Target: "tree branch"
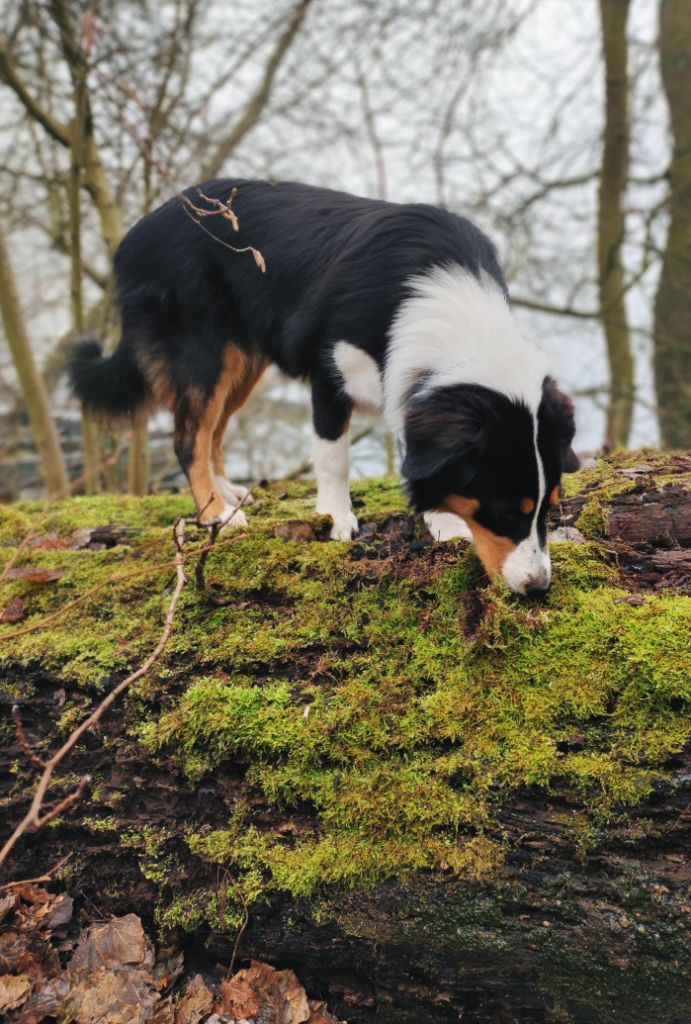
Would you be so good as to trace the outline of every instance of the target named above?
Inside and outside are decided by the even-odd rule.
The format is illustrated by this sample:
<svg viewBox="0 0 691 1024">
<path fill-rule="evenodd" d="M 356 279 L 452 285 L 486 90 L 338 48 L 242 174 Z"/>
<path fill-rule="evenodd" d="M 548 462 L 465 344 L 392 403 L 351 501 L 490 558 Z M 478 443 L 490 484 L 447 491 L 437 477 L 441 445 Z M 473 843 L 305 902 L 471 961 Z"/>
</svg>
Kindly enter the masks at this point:
<svg viewBox="0 0 691 1024">
<path fill-rule="evenodd" d="M 207 162 L 203 165 L 201 177 L 204 180 L 216 177 L 225 162 L 244 138 L 256 125 L 264 108 L 269 100 L 276 76 L 282 63 L 301 28 L 312 0 L 299 0 L 294 9 L 285 32 L 281 35 L 273 52 L 267 62 L 261 82 L 240 117 L 220 142 Z"/>
</svg>

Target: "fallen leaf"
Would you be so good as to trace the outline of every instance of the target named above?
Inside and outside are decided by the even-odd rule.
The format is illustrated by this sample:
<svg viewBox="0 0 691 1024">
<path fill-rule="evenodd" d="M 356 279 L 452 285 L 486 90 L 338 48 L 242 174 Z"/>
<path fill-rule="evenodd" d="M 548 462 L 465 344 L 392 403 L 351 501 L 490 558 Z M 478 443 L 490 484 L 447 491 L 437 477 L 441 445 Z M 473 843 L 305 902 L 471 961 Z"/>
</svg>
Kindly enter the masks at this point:
<svg viewBox="0 0 691 1024">
<path fill-rule="evenodd" d="M 7 623 L 15 623 L 20 621 L 24 618 L 26 613 L 24 601 L 19 596 L 14 596 L 5 607 L 0 615 L 0 622 Z"/>
<path fill-rule="evenodd" d="M 12 580 L 24 579 L 30 582 L 39 583 L 45 583 L 59 580 L 65 573 L 61 570 L 56 570 L 34 566 L 26 566 L 28 567 L 15 568 L 9 569 L 5 574 L 5 579 Z"/>
<path fill-rule="evenodd" d="M 175 1024 L 198 1024 L 213 1008 L 213 997 L 211 992 L 207 987 L 200 974 L 196 974 L 187 986 L 184 994 L 176 1006 L 175 1013 Z"/>
<path fill-rule="evenodd" d="M 31 981 L 27 975 L 2 975 L 0 978 L 0 1010 L 7 1011 L 13 1010 L 25 1002 L 31 990 Z"/>
<path fill-rule="evenodd" d="M 45 1017 L 57 1017 L 61 1010 L 68 996 L 70 988 L 69 980 L 65 977 L 58 977 L 51 980 L 38 989 L 25 1004 L 20 1017 L 20 1024 L 38 1024 L 43 1021 Z"/>
<path fill-rule="evenodd" d="M 315 534 L 313 526 L 310 522 L 299 520 L 292 520 L 278 525 L 274 530 L 274 534 L 277 538 L 289 540 L 311 541 L 315 540 Z"/>
<path fill-rule="evenodd" d="M 70 970 L 101 967 L 116 969 L 126 964 L 141 964 L 149 967 L 153 965 L 154 958 L 152 945 L 144 932 L 140 919 L 135 914 L 129 914 L 120 918 L 114 918 L 105 925 L 93 926 L 89 929 L 86 939 L 82 940 L 77 947 L 69 966 Z"/>
<path fill-rule="evenodd" d="M 220 999 L 216 1006 L 216 1012 L 220 1014 L 227 1014 L 236 1019 L 254 1017 L 258 1015 L 261 1008 L 258 996 L 249 984 L 236 976 L 230 980 L 224 980 L 220 987 Z"/>
<path fill-rule="evenodd" d="M 15 907 L 17 901 L 17 897 L 16 893 L 11 892 L 0 899 L 0 922 L 2 922 L 9 912 L 11 910 Z"/>
<path fill-rule="evenodd" d="M 70 543 L 66 538 L 61 538 L 55 532 L 50 534 L 33 538 L 28 543 L 28 547 L 35 550 L 56 550 L 68 548 Z"/>
<path fill-rule="evenodd" d="M 302 1024 L 310 1019 L 310 1010 L 305 991 L 298 981 L 293 971 L 289 970 L 279 971 L 267 964 L 253 961 L 250 967 L 239 972 L 232 980 L 249 985 L 258 996 L 261 1004 L 273 1007 L 276 1024 Z"/>
<path fill-rule="evenodd" d="M 66 1015 L 69 1020 L 74 1019 L 77 1024 L 144 1024 L 149 1020 L 154 1003 L 160 998 L 152 988 L 152 979 L 149 971 L 135 970 L 124 970 L 112 971 L 100 968 L 90 972 L 86 978 L 71 989 L 69 997 L 69 1011 Z"/>
<path fill-rule="evenodd" d="M 48 903 L 42 907 L 34 916 L 34 920 L 43 927 L 52 930 L 57 928 L 62 925 L 69 923 L 72 917 L 73 907 L 73 900 L 68 894 L 64 893 L 56 896 Z"/>
</svg>

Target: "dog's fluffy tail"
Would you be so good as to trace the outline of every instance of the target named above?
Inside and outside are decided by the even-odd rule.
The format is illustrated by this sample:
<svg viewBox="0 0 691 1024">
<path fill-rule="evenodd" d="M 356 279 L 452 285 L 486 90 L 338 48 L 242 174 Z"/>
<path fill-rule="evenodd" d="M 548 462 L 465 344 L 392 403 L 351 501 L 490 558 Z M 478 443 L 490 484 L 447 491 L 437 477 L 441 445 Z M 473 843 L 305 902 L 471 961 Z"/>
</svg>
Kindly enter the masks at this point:
<svg viewBox="0 0 691 1024">
<path fill-rule="evenodd" d="M 101 344 L 96 339 L 85 339 L 76 344 L 72 350 L 68 366 L 69 379 L 74 392 L 84 404 L 94 409 L 116 416 L 130 413 L 145 403 L 151 396 L 149 383 L 126 345 L 121 342 L 110 356 L 104 357 Z"/>
</svg>

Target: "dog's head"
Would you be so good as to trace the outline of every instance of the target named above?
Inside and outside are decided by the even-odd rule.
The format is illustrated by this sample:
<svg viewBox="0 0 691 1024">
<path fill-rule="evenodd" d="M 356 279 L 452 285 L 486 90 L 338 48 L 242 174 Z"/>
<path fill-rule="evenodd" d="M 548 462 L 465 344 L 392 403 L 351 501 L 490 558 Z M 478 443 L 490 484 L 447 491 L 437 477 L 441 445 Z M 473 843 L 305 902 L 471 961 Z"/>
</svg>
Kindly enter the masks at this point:
<svg viewBox="0 0 691 1024">
<path fill-rule="evenodd" d="M 420 511 L 436 509 L 457 513 L 470 527 L 478 554 L 488 574 L 500 572 L 510 589 L 521 594 L 545 592 L 551 579 L 546 522 L 549 506 L 558 502 L 561 473 L 578 470 L 579 462 L 570 446 L 575 432 L 573 404 L 548 376 L 543 382 L 540 402 L 536 412 L 520 401 L 481 385 L 462 384 L 434 387 L 423 384 L 413 391 L 407 404 L 405 423 L 405 456 L 402 469 L 414 507 Z"/>
</svg>

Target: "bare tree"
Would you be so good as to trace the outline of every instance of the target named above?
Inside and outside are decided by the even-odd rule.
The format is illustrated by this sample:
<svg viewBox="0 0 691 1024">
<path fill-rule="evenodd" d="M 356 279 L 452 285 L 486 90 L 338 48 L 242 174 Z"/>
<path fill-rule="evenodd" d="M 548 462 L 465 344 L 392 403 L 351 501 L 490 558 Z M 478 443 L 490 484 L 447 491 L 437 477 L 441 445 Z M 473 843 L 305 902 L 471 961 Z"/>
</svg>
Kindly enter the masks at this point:
<svg viewBox="0 0 691 1024">
<path fill-rule="evenodd" d="M 623 446 L 627 444 L 631 428 L 634 400 L 634 372 L 625 299 L 625 278 L 622 251 L 626 231 L 624 200 L 628 178 L 629 147 L 628 80 L 628 48 L 626 34 L 630 0 L 600 0 L 605 76 L 605 115 L 602 163 L 599 190 L 598 236 L 598 279 L 600 307 L 607 348 L 610 376 L 610 397 L 607 417 L 606 438 L 611 446 Z"/>
<path fill-rule="evenodd" d="M 6 335 L 20 382 L 39 453 L 45 481 L 49 495 L 66 493 L 68 481 L 65 466 L 47 396 L 33 357 L 32 349 L 2 228 L 0 224 L 0 311 Z"/>
<path fill-rule="evenodd" d="M 655 379 L 662 443 L 668 447 L 691 448 L 691 9 L 685 0 L 662 0 L 660 8 L 659 41 L 660 70 L 670 114 L 673 145 L 669 174 L 669 228 L 655 304 L 654 348 Z"/>
</svg>

